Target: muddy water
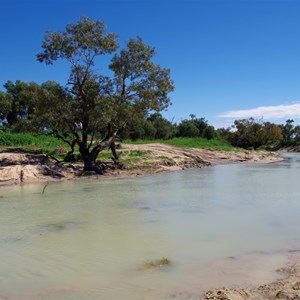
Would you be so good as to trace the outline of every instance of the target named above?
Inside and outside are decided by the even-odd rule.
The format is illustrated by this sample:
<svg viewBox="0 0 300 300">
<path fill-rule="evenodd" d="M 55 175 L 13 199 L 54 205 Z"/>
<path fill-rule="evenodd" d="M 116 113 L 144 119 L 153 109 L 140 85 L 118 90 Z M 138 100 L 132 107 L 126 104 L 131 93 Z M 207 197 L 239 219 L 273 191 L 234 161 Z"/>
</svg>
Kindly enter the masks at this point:
<svg viewBox="0 0 300 300">
<path fill-rule="evenodd" d="M 197 299 L 203 291 L 215 286 L 246 286 L 271 280 L 279 276 L 273 271 L 286 262 L 289 254 L 300 249 L 300 186 L 299 182 L 300 166 L 300 155 L 288 154 L 285 162 L 269 165 L 231 165 L 139 178 L 104 181 L 96 180 L 69 182 L 48 185 L 42 195 L 43 185 L 26 185 L 22 187 L 0 187 L 0 299 L 134 299 Z M 172 263 L 168 266 L 147 269 L 143 263 L 167 257 Z"/>
</svg>

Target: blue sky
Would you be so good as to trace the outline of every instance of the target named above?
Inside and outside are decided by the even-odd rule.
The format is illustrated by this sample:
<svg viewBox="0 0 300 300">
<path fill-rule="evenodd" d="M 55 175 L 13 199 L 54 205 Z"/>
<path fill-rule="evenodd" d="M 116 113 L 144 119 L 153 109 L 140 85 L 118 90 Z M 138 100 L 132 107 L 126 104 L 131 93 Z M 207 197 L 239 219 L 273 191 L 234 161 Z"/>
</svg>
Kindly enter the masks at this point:
<svg viewBox="0 0 300 300">
<path fill-rule="evenodd" d="M 36 61 L 35 55 L 41 50 L 41 44 L 46 30 L 63 30 L 67 23 L 76 22 L 81 15 L 103 20 L 107 25 L 108 31 L 117 33 L 121 44 L 130 38 L 140 34 L 144 42 L 156 47 L 157 53 L 155 60 L 164 67 L 170 68 L 175 85 L 175 92 L 170 94 L 173 104 L 163 116 L 178 121 L 187 118 L 192 113 L 199 117 L 204 117 L 212 124 L 218 127 L 230 125 L 233 120 L 252 116 L 280 123 L 284 122 L 287 118 L 292 118 L 299 124 L 300 115 L 300 1 L 284 0 L 280 1 L 274 0 L 221 0 L 107 0 L 0 0 L 1 7 L 0 14 L 0 90 L 7 80 L 35 81 L 39 83 L 52 79 L 64 85 L 68 77 L 69 67 L 60 61 L 51 66 L 46 66 Z M 107 61 L 103 60 L 97 66 L 100 71 L 105 69 Z"/>
</svg>

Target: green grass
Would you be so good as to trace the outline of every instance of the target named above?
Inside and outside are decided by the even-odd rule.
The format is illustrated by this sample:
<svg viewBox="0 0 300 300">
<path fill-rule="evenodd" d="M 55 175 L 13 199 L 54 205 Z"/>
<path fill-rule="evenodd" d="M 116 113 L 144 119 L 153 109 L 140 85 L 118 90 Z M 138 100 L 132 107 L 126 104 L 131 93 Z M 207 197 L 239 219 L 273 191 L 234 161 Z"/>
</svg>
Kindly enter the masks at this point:
<svg viewBox="0 0 300 300">
<path fill-rule="evenodd" d="M 130 150 L 132 151 L 127 151 L 123 154 L 125 154 L 130 157 L 139 157 L 144 156 L 150 153 L 152 151 L 146 150 L 148 151 L 140 150 Z"/>
<path fill-rule="evenodd" d="M 57 139 L 51 136 L 35 135 L 22 133 L 22 134 L 3 132 L 0 131 L 0 147 L 21 147 L 26 151 L 36 151 L 43 154 L 49 154 L 61 160 L 69 150 L 68 145 Z M 162 143 L 180 147 L 207 148 L 212 148 L 212 149 L 228 151 L 239 150 L 220 140 L 209 140 L 201 138 L 174 138 L 169 140 L 146 140 L 130 141 L 126 140 L 125 143 L 136 144 L 158 143 Z M 124 151 L 120 158 L 125 163 L 135 163 L 149 154 L 147 151 L 134 150 L 132 151 Z M 99 154 L 99 159 L 104 160 L 110 160 L 112 155 L 110 151 L 104 151 Z M 76 149 L 74 153 L 78 154 L 78 149 Z"/>
<path fill-rule="evenodd" d="M 220 140 L 214 139 L 209 140 L 202 138 L 198 138 L 178 137 L 180 138 L 175 138 L 168 140 L 142 140 L 132 141 L 126 140 L 125 143 L 132 144 L 139 144 L 158 143 L 162 143 L 171 145 L 179 147 L 198 148 L 210 148 L 218 150 L 228 151 L 232 151 L 237 149 L 235 148 L 229 144 Z"/>
<path fill-rule="evenodd" d="M 0 132 L 0 146 L 5 147 L 21 147 L 29 151 L 38 151 L 42 153 L 55 153 L 56 148 L 60 152 L 68 151 L 67 145 L 61 141 L 51 136 L 35 135 L 27 133 L 14 133 Z"/>
<path fill-rule="evenodd" d="M 99 153 L 98 158 L 99 160 L 104 161 L 111 161 L 112 153 L 109 149 L 109 151 L 107 150 L 103 150 L 103 151 Z M 119 151 L 116 152 L 119 153 Z"/>
<path fill-rule="evenodd" d="M 126 139 L 128 140 L 124 140 L 123 143 L 128 144 L 147 144 L 156 143 L 160 143 L 164 141 L 166 140 L 157 140 L 159 139 L 154 140 L 150 140 L 144 139 L 146 140 L 142 139 L 144 140 L 134 140 Z"/>
<path fill-rule="evenodd" d="M 229 151 L 234 150 L 234 147 L 227 143 L 220 140 L 213 139 L 209 140 L 202 138 L 173 138 L 175 139 L 167 140 L 166 143 L 168 144 L 181 147 L 200 148 L 210 148 L 218 150 L 222 150 Z"/>
<path fill-rule="evenodd" d="M 123 151 L 119 150 L 117 153 L 121 159 L 121 160 L 125 161 L 124 160 L 134 161 L 137 160 L 142 157 L 145 157 L 148 153 L 149 155 L 150 151 L 136 150 L 127 151 Z M 101 152 L 98 157 L 101 160 L 110 160 L 112 156 L 112 154 L 110 150 L 105 150 Z"/>
<path fill-rule="evenodd" d="M 125 164 L 135 164 L 141 161 L 141 159 L 147 158 L 151 151 L 136 150 L 133 150 L 129 151 L 123 151 L 120 157 L 120 161 Z"/>
</svg>

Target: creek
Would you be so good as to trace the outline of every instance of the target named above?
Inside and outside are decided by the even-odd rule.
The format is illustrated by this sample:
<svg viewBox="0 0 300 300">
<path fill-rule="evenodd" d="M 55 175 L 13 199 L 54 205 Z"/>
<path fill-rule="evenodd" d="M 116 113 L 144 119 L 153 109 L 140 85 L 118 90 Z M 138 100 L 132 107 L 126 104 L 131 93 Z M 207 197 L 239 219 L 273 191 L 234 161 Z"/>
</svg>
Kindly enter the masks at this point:
<svg viewBox="0 0 300 300">
<path fill-rule="evenodd" d="M 43 193 L 44 185 L 38 184 L 0 188 L 0 299 L 18 300 L 35 299 L 90 299 L 197 299 L 204 290 L 220 286 L 250 286 L 276 279 L 279 275 L 274 271 L 279 267 L 283 266 L 291 253 L 300 251 L 299 219 L 300 203 L 300 154 L 285 154 L 286 161 L 265 165 L 235 164 L 127 179 L 73 181 L 49 184 Z M 158 260 L 164 257 L 170 259 L 170 264 L 159 267 L 150 267 L 145 263 Z"/>
</svg>

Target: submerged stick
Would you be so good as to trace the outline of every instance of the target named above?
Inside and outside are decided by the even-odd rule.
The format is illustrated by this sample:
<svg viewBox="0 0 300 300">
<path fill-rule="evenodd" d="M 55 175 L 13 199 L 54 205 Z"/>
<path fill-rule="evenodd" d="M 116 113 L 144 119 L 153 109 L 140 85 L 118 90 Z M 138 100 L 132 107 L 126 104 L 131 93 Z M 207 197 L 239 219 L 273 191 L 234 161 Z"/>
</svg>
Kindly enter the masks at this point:
<svg viewBox="0 0 300 300">
<path fill-rule="evenodd" d="M 43 195 L 45 191 L 45 190 L 48 185 L 48 182 L 44 187 L 42 193 Z"/>
</svg>

